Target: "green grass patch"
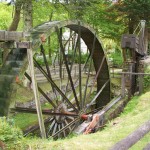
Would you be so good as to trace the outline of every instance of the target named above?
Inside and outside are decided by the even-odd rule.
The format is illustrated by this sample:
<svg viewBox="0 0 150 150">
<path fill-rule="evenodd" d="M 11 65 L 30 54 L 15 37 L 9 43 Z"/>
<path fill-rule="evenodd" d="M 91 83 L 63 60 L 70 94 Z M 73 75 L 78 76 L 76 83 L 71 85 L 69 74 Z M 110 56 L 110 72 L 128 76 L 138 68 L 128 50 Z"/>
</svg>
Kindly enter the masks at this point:
<svg viewBox="0 0 150 150">
<path fill-rule="evenodd" d="M 13 118 L 16 126 L 22 129 L 23 130 L 30 126 L 31 125 L 33 125 L 37 123 L 38 121 L 38 119 L 37 114 L 32 114 L 22 113 L 18 113 L 18 115 L 17 113 L 15 117 L 13 117 Z"/>
</svg>

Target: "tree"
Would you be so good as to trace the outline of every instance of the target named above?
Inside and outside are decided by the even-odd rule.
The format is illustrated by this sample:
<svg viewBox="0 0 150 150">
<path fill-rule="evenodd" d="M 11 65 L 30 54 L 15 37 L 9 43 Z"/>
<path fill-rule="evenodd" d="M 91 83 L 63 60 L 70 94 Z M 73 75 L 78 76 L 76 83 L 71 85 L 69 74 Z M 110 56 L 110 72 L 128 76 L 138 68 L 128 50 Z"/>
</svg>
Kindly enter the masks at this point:
<svg viewBox="0 0 150 150">
<path fill-rule="evenodd" d="M 133 33 L 133 32 L 135 29 L 140 20 L 146 20 L 148 23 L 150 20 L 150 1 L 148 0 L 122 0 L 124 1 L 119 1 L 115 6 L 114 4 L 114 9 L 116 9 L 117 10 L 119 15 L 122 15 L 122 20 L 125 24 L 123 25 L 126 26 L 128 29 L 129 33 Z"/>
<path fill-rule="evenodd" d="M 17 0 L 15 6 L 14 16 L 12 22 L 9 27 L 8 30 L 9 31 L 16 31 L 18 27 L 20 19 L 21 12 L 22 2 L 21 0 Z"/>
<path fill-rule="evenodd" d="M 28 31 L 27 32 L 33 27 L 33 9 L 32 0 L 24 0 L 22 1 L 23 7 L 23 15 L 24 27 L 24 31 Z"/>
</svg>

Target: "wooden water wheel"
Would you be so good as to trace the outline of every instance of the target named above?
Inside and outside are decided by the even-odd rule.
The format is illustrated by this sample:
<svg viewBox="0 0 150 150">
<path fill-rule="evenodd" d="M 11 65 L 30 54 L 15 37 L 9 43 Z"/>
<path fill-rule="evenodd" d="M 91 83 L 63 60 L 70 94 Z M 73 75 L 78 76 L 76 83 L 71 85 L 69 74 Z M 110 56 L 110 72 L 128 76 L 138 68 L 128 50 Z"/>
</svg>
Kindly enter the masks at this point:
<svg viewBox="0 0 150 150">
<path fill-rule="evenodd" d="M 49 82 L 51 94 L 49 96 L 38 84 L 38 91 L 42 94 L 49 104 L 49 108 L 45 109 L 42 109 L 42 113 L 47 117 L 44 121 L 46 130 L 47 137 L 51 136 L 55 138 L 59 138 L 65 137 L 74 130 L 74 128 L 80 124 L 83 117 L 83 115 L 95 112 L 107 104 L 110 100 L 110 83 L 109 70 L 106 58 L 102 45 L 93 29 L 82 23 L 77 21 L 76 22 L 68 21 L 54 21 L 45 23 L 34 28 L 30 33 L 30 40 L 32 43 L 32 50 L 34 54 L 33 58 L 35 67 L 40 71 L 47 80 Z M 24 108 L 16 108 L 16 111 L 21 112 L 36 113 L 36 109 Z M 20 61 L 24 63 L 24 59 L 26 56 L 26 49 L 19 49 L 20 57 Z M 46 54 L 47 53 L 47 49 L 51 49 L 51 51 L 55 51 L 55 55 L 52 55 L 53 60 L 48 58 Z M 20 72 L 19 68 L 17 73 L 13 75 L 11 80 L 7 87 L 8 91 L 11 91 L 11 84 L 14 80 L 15 76 Z M 39 62 L 37 55 L 39 52 L 42 59 L 42 66 Z M 10 52 L 11 56 L 17 56 L 16 49 Z M 4 93 L 3 98 L 0 102 L 4 102 L 8 97 Z M 2 71 L 0 76 L 4 76 L 8 79 L 8 75 Z M 25 73 L 26 77 L 31 81 L 31 76 L 27 73 Z M 31 131 L 38 129 L 38 127 L 34 126 Z M 7 66 L 8 60 L 6 62 L 3 66 Z M 14 70 L 15 67 L 11 66 L 11 70 Z M 18 61 L 17 59 L 13 60 L 17 63 Z M 9 58 L 10 61 L 12 58 Z"/>
</svg>

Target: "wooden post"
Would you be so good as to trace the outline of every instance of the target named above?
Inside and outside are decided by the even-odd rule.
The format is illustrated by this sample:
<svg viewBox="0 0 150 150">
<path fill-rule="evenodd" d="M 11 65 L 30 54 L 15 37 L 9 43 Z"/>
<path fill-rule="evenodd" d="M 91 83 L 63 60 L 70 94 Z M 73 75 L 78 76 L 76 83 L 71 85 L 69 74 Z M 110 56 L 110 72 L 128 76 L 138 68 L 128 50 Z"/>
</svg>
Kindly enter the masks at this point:
<svg viewBox="0 0 150 150">
<path fill-rule="evenodd" d="M 124 99 L 125 96 L 125 74 L 122 74 L 121 83 L 121 94 Z"/>
<path fill-rule="evenodd" d="M 37 87 L 37 83 L 36 81 L 34 68 L 33 57 L 33 53 L 32 49 L 27 49 L 27 52 L 29 64 L 31 76 L 33 88 L 34 95 L 35 99 L 36 107 L 38 118 L 40 129 L 41 133 L 41 137 L 44 138 L 46 138 L 45 128 L 43 119 L 42 115 L 41 106 L 40 102 L 39 95 Z"/>
<path fill-rule="evenodd" d="M 139 94 L 142 94 L 143 92 L 143 75 L 139 75 Z"/>
</svg>

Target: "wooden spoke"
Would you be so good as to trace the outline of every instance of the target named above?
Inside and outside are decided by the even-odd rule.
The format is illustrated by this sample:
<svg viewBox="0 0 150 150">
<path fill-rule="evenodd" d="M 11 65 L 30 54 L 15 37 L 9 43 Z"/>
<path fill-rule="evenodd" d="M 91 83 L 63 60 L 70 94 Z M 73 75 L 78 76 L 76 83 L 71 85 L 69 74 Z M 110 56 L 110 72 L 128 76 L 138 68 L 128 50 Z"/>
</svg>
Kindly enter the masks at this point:
<svg viewBox="0 0 150 150">
<path fill-rule="evenodd" d="M 66 118 L 65 120 L 65 124 L 68 125 L 69 124 Z M 71 131 L 71 127 L 69 125 L 68 129 Z"/>
<path fill-rule="evenodd" d="M 109 82 L 109 80 L 107 80 L 107 81 L 98 92 L 93 99 L 88 105 L 87 103 L 87 108 L 89 108 L 92 104 L 93 106 L 93 102 L 94 104 L 97 98 L 102 92 Z"/>
<path fill-rule="evenodd" d="M 56 130 L 58 126 L 58 125 L 59 124 L 55 123 L 52 134 L 52 137 L 56 132 L 58 130 Z"/>
<path fill-rule="evenodd" d="M 38 89 L 39 91 L 46 99 L 55 109 L 56 107 L 52 100 L 46 95 L 42 89 L 38 86 Z M 25 71 L 25 76 L 27 77 L 30 82 L 32 82 L 31 78 Z"/>
<path fill-rule="evenodd" d="M 37 63 L 35 59 L 34 61 L 36 65 L 44 75 L 47 79 L 52 85 L 53 87 L 54 85 L 54 87 L 64 99 L 68 104 L 69 105 L 77 112 L 79 111 L 74 107 L 74 106 L 63 93 L 61 90 L 62 89 L 59 89 L 57 85 L 53 82 L 54 81 L 50 79 L 47 75 L 43 68 L 38 64 L 38 61 Z"/>
<path fill-rule="evenodd" d="M 61 125 L 59 123 L 58 125 L 58 130 L 62 129 L 61 128 Z M 58 138 L 60 138 L 60 134 L 58 134 Z"/>
<path fill-rule="evenodd" d="M 83 108 L 83 107 L 82 103 L 83 105 L 82 100 L 82 81 L 81 68 L 81 32 L 80 21 L 79 24 L 78 29 L 79 27 L 78 32 L 78 44 L 79 58 L 79 93 L 80 97 L 79 95 L 80 99 L 80 107 Z"/>
<path fill-rule="evenodd" d="M 67 70 L 69 80 L 70 80 L 71 85 L 75 99 L 77 107 L 78 107 L 78 110 L 80 110 L 79 102 L 77 98 L 76 93 L 72 79 L 70 71 L 67 60 L 65 53 L 64 46 L 63 48 L 61 33 L 62 35 L 62 27 L 59 33 L 59 31 L 57 27 L 56 26 L 56 30 L 57 32 L 58 38 L 60 45 L 64 60 L 65 65 Z"/>
<path fill-rule="evenodd" d="M 75 123 L 81 119 L 77 118 L 76 119 L 69 123 L 60 130 L 55 133 L 52 137 L 56 137 L 58 134 L 62 132 Z"/>
<path fill-rule="evenodd" d="M 82 105 L 83 107 L 85 102 L 87 90 L 89 81 L 90 73 L 92 65 L 92 59 L 94 52 L 95 46 L 96 36 L 94 36 L 93 44 L 92 49 L 92 51 L 90 57 L 91 55 L 90 60 L 90 64 L 88 72 L 88 74 L 85 87 L 84 96 L 82 103 Z"/>
<path fill-rule="evenodd" d="M 75 59 L 77 48 L 77 44 L 78 40 L 77 39 L 76 44 L 74 48 L 73 56 L 70 68 L 70 72 L 71 74 L 72 70 Z M 65 93 L 67 92 L 69 84 L 69 79 L 68 79 L 66 88 Z"/>
<path fill-rule="evenodd" d="M 52 130 L 55 123 L 55 120 L 53 120 L 50 126 L 48 132 L 48 136 Z"/>
<path fill-rule="evenodd" d="M 65 138 L 66 136 L 66 134 L 64 130 L 62 131 L 64 136 Z M 63 122 L 62 124 L 62 128 L 61 129 L 65 127 Z M 60 130 L 59 129 L 59 131 L 60 131 Z"/>
<path fill-rule="evenodd" d="M 51 75 L 49 67 L 45 53 L 45 50 L 42 44 L 40 46 L 41 51 L 43 55 L 44 61 L 46 67 L 47 73 L 49 78 L 51 78 Z M 56 92 L 53 86 L 51 85 L 53 91 L 56 99 L 58 99 L 57 96 Z"/>
<path fill-rule="evenodd" d="M 92 82 L 92 86 L 91 86 L 89 94 L 86 96 L 86 98 L 87 100 L 90 96 L 92 92 L 94 86 L 96 82 L 98 76 L 100 72 L 104 62 L 105 58 L 105 56 L 104 56 L 98 70 L 94 79 Z"/>
</svg>

